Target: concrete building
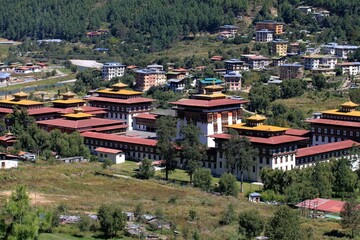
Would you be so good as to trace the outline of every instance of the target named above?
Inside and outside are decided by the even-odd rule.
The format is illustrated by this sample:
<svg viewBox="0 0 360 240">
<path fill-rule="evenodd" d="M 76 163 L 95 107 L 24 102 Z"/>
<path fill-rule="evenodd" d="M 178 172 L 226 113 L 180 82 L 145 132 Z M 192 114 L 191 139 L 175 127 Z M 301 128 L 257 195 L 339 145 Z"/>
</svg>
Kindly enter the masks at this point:
<svg viewBox="0 0 360 240">
<path fill-rule="evenodd" d="M 288 64 L 280 65 L 279 67 L 279 71 L 280 79 L 284 80 L 287 79 L 299 79 L 303 78 L 304 74 L 304 66 L 300 64 L 295 63 L 293 64 Z"/>
<path fill-rule="evenodd" d="M 231 60 L 226 60 L 224 61 L 225 65 L 226 72 L 235 72 L 239 73 L 244 71 L 248 71 L 249 69 L 249 65 L 243 61 L 242 61 L 238 59 L 229 59 Z"/>
<path fill-rule="evenodd" d="M 95 149 L 97 157 L 98 157 L 99 161 L 103 162 L 105 159 L 109 159 L 115 164 L 119 164 L 125 162 L 125 155 L 123 151 L 118 149 L 107 148 L 103 147 L 99 147 Z"/>
<path fill-rule="evenodd" d="M 338 44 L 333 42 L 331 43 L 329 43 L 322 45 L 322 51 L 326 54 L 335 55 L 335 48 Z"/>
<path fill-rule="evenodd" d="M 241 90 L 242 76 L 240 73 L 234 72 L 229 72 L 223 76 L 224 78 L 226 87 L 228 91 L 239 91 Z"/>
<path fill-rule="evenodd" d="M 276 35 L 280 35 L 284 33 L 284 23 L 271 20 L 263 20 L 265 21 L 257 22 L 256 25 L 256 30 L 269 29 L 267 30 L 273 31 Z"/>
<path fill-rule="evenodd" d="M 152 86 L 158 86 L 165 85 L 167 79 L 164 71 L 158 69 L 152 68 L 146 68 L 144 69 L 137 70 L 135 71 L 136 83 L 136 89 L 140 91 L 145 91 L 149 90 Z"/>
<path fill-rule="evenodd" d="M 342 59 L 347 59 L 350 54 L 355 52 L 359 47 L 360 46 L 344 45 L 337 45 L 334 47 L 335 51 L 335 56 Z"/>
<path fill-rule="evenodd" d="M 281 56 L 285 56 L 287 55 L 288 41 L 287 41 L 280 39 L 276 39 L 271 42 L 272 44 L 271 49 L 272 49 L 271 51 L 273 55 Z"/>
<path fill-rule="evenodd" d="M 18 161 L 16 160 L 10 160 L 0 159 L 0 169 L 4 169 L 17 168 L 18 166 Z"/>
<path fill-rule="evenodd" d="M 342 74 L 345 75 L 351 75 L 349 76 L 359 75 L 360 73 L 360 62 L 344 62 L 340 63 L 337 63 L 335 67 L 341 69 Z"/>
<path fill-rule="evenodd" d="M 335 69 L 335 65 L 337 64 L 337 58 L 333 56 L 329 55 L 319 55 L 313 54 L 315 55 L 311 55 L 305 56 L 303 57 L 304 63 L 304 69 L 306 70 L 310 70 L 324 68 L 331 69 Z"/>
<path fill-rule="evenodd" d="M 249 64 L 250 68 L 254 70 L 260 70 L 265 69 L 269 66 L 271 62 L 269 58 L 259 55 L 255 55 L 249 54 L 251 55 L 242 55 L 242 59 Z"/>
<path fill-rule="evenodd" d="M 102 76 L 103 80 L 105 80 L 109 81 L 113 78 L 117 77 L 121 77 L 124 76 L 126 66 L 117 62 L 111 62 L 103 64 L 102 69 Z"/>
<path fill-rule="evenodd" d="M 256 42 L 269 42 L 273 41 L 274 37 L 274 32 L 267 29 L 264 29 L 256 31 L 256 36 L 255 38 Z"/>
</svg>

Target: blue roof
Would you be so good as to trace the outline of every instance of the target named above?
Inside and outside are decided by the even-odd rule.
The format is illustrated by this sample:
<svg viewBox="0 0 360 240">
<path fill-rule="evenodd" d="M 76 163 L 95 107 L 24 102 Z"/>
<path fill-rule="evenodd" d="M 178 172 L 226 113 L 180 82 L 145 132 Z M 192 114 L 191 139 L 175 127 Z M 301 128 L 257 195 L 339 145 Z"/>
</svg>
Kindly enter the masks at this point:
<svg viewBox="0 0 360 240">
<path fill-rule="evenodd" d="M 252 197 L 259 197 L 262 195 L 260 193 L 254 192 L 252 194 L 251 192 L 249 196 Z"/>
<path fill-rule="evenodd" d="M 302 64 L 298 64 L 294 63 L 295 64 L 282 64 L 278 66 L 282 67 L 281 66 L 289 67 L 293 66 L 294 67 L 302 67 L 303 65 Z"/>
<path fill-rule="evenodd" d="M 0 73 L 0 78 L 7 78 L 11 76 L 11 74 L 9 73 Z"/>
<path fill-rule="evenodd" d="M 217 84 L 221 84 L 222 82 L 222 80 L 215 78 L 206 78 L 199 81 L 203 84 L 213 84 L 213 83 Z"/>
<path fill-rule="evenodd" d="M 126 66 L 118 62 L 109 62 L 107 63 L 106 63 L 102 66 L 120 67 L 123 66 Z"/>
<path fill-rule="evenodd" d="M 93 50 L 98 51 L 107 51 L 110 49 L 106 48 L 96 48 Z"/>
</svg>

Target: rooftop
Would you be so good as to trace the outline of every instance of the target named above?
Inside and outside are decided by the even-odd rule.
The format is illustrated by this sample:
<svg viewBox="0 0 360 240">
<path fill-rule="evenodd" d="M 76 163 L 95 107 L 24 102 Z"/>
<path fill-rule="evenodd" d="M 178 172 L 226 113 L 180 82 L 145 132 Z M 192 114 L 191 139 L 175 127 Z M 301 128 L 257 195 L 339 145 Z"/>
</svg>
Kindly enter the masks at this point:
<svg viewBox="0 0 360 240">
<path fill-rule="evenodd" d="M 109 148 L 99 147 L 95 149 L 95 151 L 105 153 L 113 154 L 117 154 L 123 152 L 122 150 L 115 149 Z"/>
<path fill-rule="evenodd" d="M 342 211 L 344 207 L 345 203 L 344 201 L 334 200 L 328 199 L 316 198 L 311 200 L 309 199 L 304 201 L 300 203 L 296 204 L 297 207 L 310 209 L 320 211 L 327 212 L 338 213 Z"/>
<path fill-rule="evenodd" d="M 63 99 L 60 99 L 52 101 L 52 103 L 67 104 L 73 104 L 80 103 L 84 103 L 87 101 L 80 99 L 69 99 L 65 100 Z"/>
<path fill-rule="evenodd" d="M 183 99 L 185 100 L 181 100 L 174 102 L 169 102 L 174 105 L 193 107 L 208 108 L 224 106 L 229 105 L 234 105 L 245 104 L 249 102 L 245 100 L 224 99 L 222 99 L 204 100 L 196 99 Z"/>
<path fill-rule="evenodd" d="M 241 130 L 259 131 L 266 132 L 279 132 L 284 131 L 284 132 L 289 128 L 285 128 L 276 126 L 268 125 L 264 125 L 250 126 L 245 123 L 240 123 L 238 124 L 228 125 L 227 127 L 229 128 Z"/>
<path fill-rule="evenodd" d="M 135 116 L 134 117 L 134 118 L 139 119 L 141 118 L 142 119 L 156 120 L 157 115 L 149 113 L 141 113 Z"/>
<path fill-rule="evenodd" d="M 15 101 L 15 99 L 7 99 L 3 100 L 0 100 L 0 104 L 7 104 L 16 105 L 25 106 L 38 105 L 42 105 L 43 103 L 41 102 L 29 100 L 25 100 Z"/>
<path fill-rule="evenodd" d="M 337 63 L 336 66 L 359 66 L 360 64 L 360 62 L 344 62 L 340 63 Z"/>
<path fill-rule="evenodd" d="M 58 127 L 69 128 L 75 130 L 80 130 L 84 128 L 101 127 L 103 126 L 116 125 L 120 128 L 126 128 L 127 126 L 123 121 L 117 120 L 104 119 L 100 118 L 90 117 L 90 118 L 74 120 L 64 119 L 65 118 L 47 120 L 37 121 L 38 126 L 39 125 L 45 125 Z"/>
<path fill-rule="evenodd" d="M 110 98 L 104 97 L 89 97 L 88 100 L 91 101 L 95 101 L 108 102 L 122 104 L 129 104 L 146 103 L 150 103 L 156 100 L 153 99 L 140 97 L 125 99 Z"/>
<path fill-rule="evenodd" d="M 251 143 L 259 144 L 274 145 L 282 144 L 286 143 L 302 141 L 306 140 L 307 138 L 302 137 L 283 135 L 279 135 L 281 136 L 275 136 L 267 138 L 255 137 L 249 136 L 245 136 L 243 137 L 247 137 Z M 214 134 L 210 136 L 216 139 L 221 139 L 225 140 L 230 139 L 231 135 L 229 134 L 221 133 L 219 134 Z"/>
<path fill-rule="evenodd" d="M 305 157 L 334 151 L 348 149 L 353 147 L 354 146 L 359 146 L 360 144 L 354 141 L 350 140 L 345 140 L 345 141 L 329 143 L 316 146 L 314 146 L 303 148 L 298 149 L 298 150 L 296 154 L 296 158 Z"/>
<path fill-rule="evenodd" d="M 338 115 L 347 116 L 356 117 L 360 117 L 360 111 L 356 111 L 344 112 L 338 109 L 334 109 L 330 110 L 322 111 L 323 114 Z"/>
<path fill-rule="evenodd" d="M 103 67 L 124 67 L 126 66 L 118 62 L 109 62 L 104 64 L 103 63 Z"/>
<path fill-rule="evenodd" d="M 311 120 L 306 120 L 306 122 L 318 124 L 330 125 L 346 127 L 356 128 L 360 128 L 360 122 L 344 121 L 339 120 L 325 119 L 309 119 Z"/>
<path fill-rule="evenodd" d="M 157 143 L 157 140 L 149 139 L 134 137 L 124 136 L 120 135 L 101 133 L 89 132 L 85 132 L 81 134 L 83 137 L 88 138 L 98 139 L 108 141 L 122 142 L 132 144 L 142 145 L 155 147 Z"/>
</svg>

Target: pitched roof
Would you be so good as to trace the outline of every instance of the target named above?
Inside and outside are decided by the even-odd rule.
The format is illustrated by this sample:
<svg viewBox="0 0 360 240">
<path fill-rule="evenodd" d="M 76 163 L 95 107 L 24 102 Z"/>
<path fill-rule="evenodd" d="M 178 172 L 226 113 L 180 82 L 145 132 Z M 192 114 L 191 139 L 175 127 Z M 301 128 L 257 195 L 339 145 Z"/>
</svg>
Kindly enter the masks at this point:
<svg viewBox="0 0 360 240">
<path fill-rule="evenodd" d="M 31 116 L 36 115 L 46 114 L 51 113 L 60 113 L 61 111 L 61 109 L 49 107 L 42 107 L 40 108 L 35 108 L 29 109 L 27 110 L 29 115 Z"/>
<path fill-rule="evenodd" d="M 344 121 L 328 119 L 309 119 L 311 120 L 306 120 L 306 122 L 318 124 L 331 125 L 347 127 L 358 128 L 360 128 L 360 122 L 348 121 Z"/>
<path fill-rule="evenodd" d="M 74 120 L 70 120 L 62 118 L 56 119 L 37 121 L 38 126 L 39 125 L 47 125 L 51 126 L 68 128 L 73 129 L 78 129 L 96 127 L 100 127 L 112 125 L 118 125 L 120 129 L 122 127 L 126 127 L 124 123 L 124 121 L 116 120 L 105 119 L 92 117 L 87 119 Z"/>
<path fill-rule="evenodd" d="M 95 149 L 95 151 L 100 152 L 113 154 L 117 154 L 123 152 L 122 150 L 115 149 L 109 148 L 99 147 Z"/>
<path fill-rule="evenodd" d="M 130 104 L 143 103 L 156 101 L 153 99 L 140 97 L 125 99 L 110 98 L 102 97 L 89 97 L 88 100 L 90 101 L 94 101 L 109 102 L 123 104 Z"/>
<path fill-rule="evenodd" d="M 142 119 L 145 119 L 156 120 L 157 115 L 149 113 L 141 113 L 137 115 L 132 118 Z"/>
<path fill-rule="evenodd" d="M 155 147 L 158 140 L 139 138 L 135 137 L 131 137 L 119 135 L 102 133 L 90 132 L 85 132 L 80 134 L 86 138 L 91 138 L 109 141 L 121 142 L 133 144 L 143 145 Z"/>
<path fill-rule="evenodd" d="M 250 136 L 245 136 L 243 137 L 247 137 L 251 143 L 264 144 L 271 145 L 275 145 L 292 142 L 302 141 L 307 139 L 308 138 L 293 136 L 285 135 L 281 135 L 279 136 L 275 136 L 267 138 L 256 137 Z M 230 135 L 229 134 L 222 133 L 218 134 L 214 134 L 209 136 L 217 139 L 221 139 L 225 140 L 230 139 Z"/>
<path fill-rule="evenodd" d="M 303 136 L 310 133 L 310 131 L 302 129 L 289 129 L 285 131 L 285 134 L 288 135 L 299 136 Z"/>
<path fill-rule="evenodd" d="M 348 149 L 354 146 L 359 146 L 360 144 L 354 141 L 350 140 L 345 140 L 345 141 L 329 143 L 316 146 L 307 147 L 307 148 L 299 148 L 296 154 L 296 158 L 304 157 L 324 153 L 331 152 L 339 150 Z"/>
<path fill-rule="evenodd" d="M 220 106 L 227 105 L 244 104 L 249 102 L 245 100 L 224 99 L 205 100 L 195 99 L 187 99 L 185 100 L 181 100 L 174 102 L 170 102 L 170 104 L 183 106 L 200 107 L 207 108 L 216 107 Z"/>
<path fill-rule="evenodd" d="M 97 107 L 87 106 L 81 106 L 81 109 L 82 107 L 84 113 L 88 113 L 95 114 L 100 112 L 101 113 L 106 113 L 106 109 Z M 67 107 L 69 108 L 58 109 L 60 110 L 62 114 L 73 113 L 75 108 L 77 107 Z"/>
<path fill-rule="evenodd" d="M 328 199 L 316 198 L 311 200 L 309 199 L 304 201 L 297 204 L 295 205 L 298 207 L 304 208 L 321 211 L 326 212 L 334 212 L 332 213 L 340 212 L 342 211 L 345 204 L 345 202 L 343 201 L 334 200 Z"/>
</svg>

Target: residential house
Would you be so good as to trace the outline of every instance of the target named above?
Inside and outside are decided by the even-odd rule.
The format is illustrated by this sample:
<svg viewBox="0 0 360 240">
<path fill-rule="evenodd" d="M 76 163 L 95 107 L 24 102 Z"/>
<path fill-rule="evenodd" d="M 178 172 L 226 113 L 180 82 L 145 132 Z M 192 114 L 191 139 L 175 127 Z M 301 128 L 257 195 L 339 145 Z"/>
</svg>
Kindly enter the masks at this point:
<svg viewBox="0 0 360 240">
<path fill-rule="evenodd" d="M 274 32 L 267 29 L 264 29 L 256 31 L 256 36 L 255 38 L 256 42 L 269 42 L 273 41 L 274 37 Z"/>
<path fill-rule="evenodd" d="M 103 80 L 109 81 L 113 78 L 117 77 L 121 77 L 124 76 L 125 72 L 125 68 L 126 66 L 117 62 L 109 62 L 102 65 L 102 76 Z"/>
<path fill-rule="evenodd" d="M 145 91 L 149 90 L 152 86 L 158 86 L 165 85 L 166 83 L 166 76 L 164 71 L 158 69 L 152 68 L 147 68 L 143 69 L 135 70 L 136 84 L 136 89 L 140 90 L 141 91 Z"/>
<path fill-rule="evenodd" d="M 280 79 L 284 80 L 287 79 L 299 79 L 303 78 L 304 74 L 304 66 L 300 64 L 296 63 L 292 63 L 294 64 L 288 64 L 280 65 L 279 67 L 279 71 Z"/>
<path fill-rule="evenodd" d="M 228 91 L 239 91 L 241 90 L 242 74 L 241 74 L 237 72 L 233 71 L 228 73 L 223 76 L 225 81 L 225 85 Z"/>
<path fill-rule="evenodd" d="M 335 65 L 337 64 L 337 58 L 333 56 L 329 55 L 319 55 L 314 54 L 314 55 L 303 56 L 304 64 L 304 69 L 307 70 L 319 69 L 322 68 L 335 69 Z"/>
<path fill-rule="evenodd" d="M 336 68 L 339 68 L 341 71 L 343 75 L 351 75 L 349 76 L 359 75 L 360 73 L 360 62 L 341 62 L 343 63 L 338 63 L 336 64 Z"/>
<path fill-rule="evenodd" d="M 271 20 L 265 20 L 256 23 L 256 30 L 269 29 L 267 30 L 273 31 L 276 35 L 280 35 L 284 33 L 284 23 Z"/>
<path fill-rule="evenodd" d="M 280 39 L 276 39 L 271 42 L 272 43 L 271 47 L 271 51 L 273 55 L 281 56 L 285 56 L 287 55 L 288 41 L 287 41 Z"/>
<path fill-rule="evenodd" d="M 114 164 L 119 164 L 125 162 L 125 155 L 123 151 L 118 149 L 107 148 L 103 147 L 99 147 L 95 149 L 95 151 L 99 161 L 103 162 L 104 161 L 107 159 L 111 160 L 113 163 Z"/>
</svg>

